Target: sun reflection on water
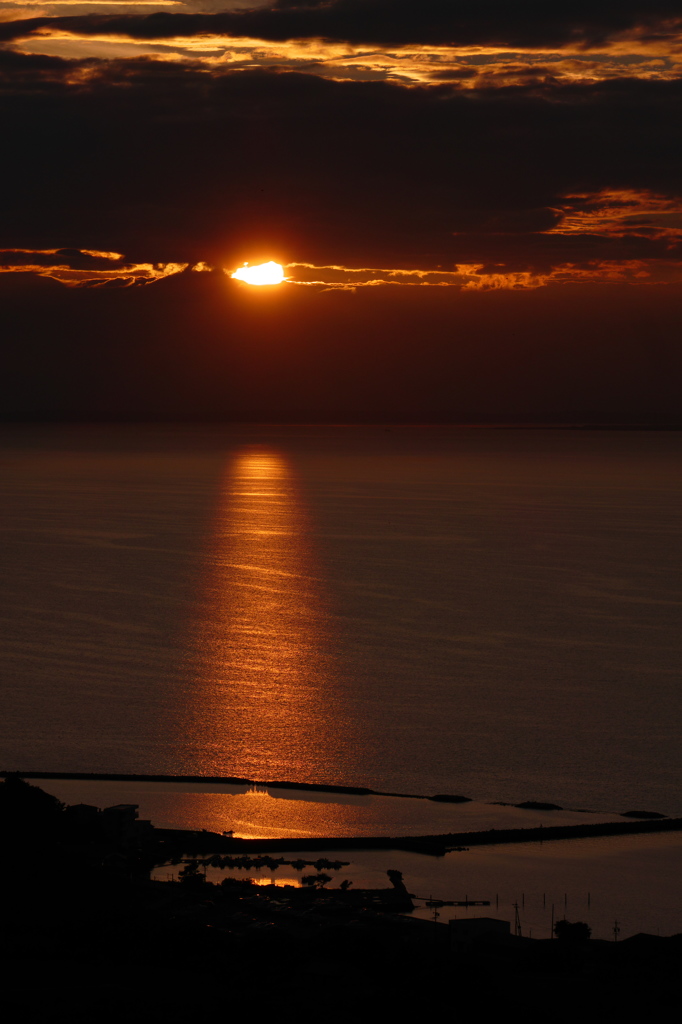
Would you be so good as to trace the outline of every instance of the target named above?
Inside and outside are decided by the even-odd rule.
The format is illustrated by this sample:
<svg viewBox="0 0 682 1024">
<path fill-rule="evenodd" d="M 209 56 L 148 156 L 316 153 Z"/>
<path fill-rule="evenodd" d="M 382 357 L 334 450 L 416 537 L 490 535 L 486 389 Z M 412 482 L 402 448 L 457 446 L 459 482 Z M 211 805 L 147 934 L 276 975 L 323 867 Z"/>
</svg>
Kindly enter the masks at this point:
<svg viewBox="0 0 682 1024">
<path fill-rule="evenodd" d="M 314 555 L 307 513 L 290 462 L 280 453 L 269 450 L 247 449 L 236 454 L 226 468 L 207 556 L 201 597 L 189 640 L 192 651 L 191 722 L 182 742 L 186 762 L 196 764 L 200 773 L 222 773 L 264 779 L 329 781 L 329 767 L 344 745 L 344 721 L 329 650 L 330 629 L 321 571 Z"/>
<path fill-rule="evenodd" d="M 278 887 L 289 886 L 300 888 L 302 884 L 300 877 L 293 876 L 289 877 L 272 877 L 258 876 L 252 874 L 248 876 L 256 886 L 268 886 L 273 885 Z"/>
</svg>

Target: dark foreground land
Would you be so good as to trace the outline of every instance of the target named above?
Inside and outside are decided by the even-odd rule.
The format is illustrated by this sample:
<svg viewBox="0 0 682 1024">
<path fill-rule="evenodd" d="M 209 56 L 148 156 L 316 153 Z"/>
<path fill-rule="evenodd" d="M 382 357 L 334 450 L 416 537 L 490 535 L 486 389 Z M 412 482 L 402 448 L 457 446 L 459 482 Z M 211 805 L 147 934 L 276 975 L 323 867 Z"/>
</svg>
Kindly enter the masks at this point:
<svg viewBox="0 0 682 1024">
<path fill-rule="evenodd" d="M 369 891 L 334 888 L 322 861 L 310 866 L 310 884 L 303 888 L 256 886 L 247 880 L 207 883 L 198 858 L 179 857 L 177 882 L 150 881 L 150 869 L 168 859 L 169 840 L 144 823 L 136 823 L 129 809 L 64 808 L 56 799 L 11 776 L 0 787 L 2 936 L 2 1000 L 7 1022 L 65 1018 L 80 1021 L 150 1021 L 221 1020 L 244 1015 L 306 1021 L 446 1016 L 450 1019 L 514 1015 L 532 1021 L 614 1020 L 639 1014 L 658 1017 L 669 999 L 677 1000 L 676 987 L 682 960 L 682 937 L 636 936 L 617 943 L 588 940 L 583 928 L 565 928 L 560 938 L 542 941 L 498 933 L 467 935 L 443 925 L 402 916 L 412 903 L 398 872 L 392 871 L 387 851 L 387 889 Z"/>
</svg>

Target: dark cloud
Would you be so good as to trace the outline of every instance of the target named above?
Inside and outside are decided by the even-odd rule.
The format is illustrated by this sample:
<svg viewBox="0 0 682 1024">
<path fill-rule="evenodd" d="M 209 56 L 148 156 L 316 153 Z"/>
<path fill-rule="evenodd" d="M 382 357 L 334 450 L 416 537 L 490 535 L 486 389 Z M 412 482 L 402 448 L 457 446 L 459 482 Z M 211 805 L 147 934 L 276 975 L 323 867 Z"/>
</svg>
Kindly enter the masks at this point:
<svg viewBox="0 0 682 1024">
<path fill-rule="evenodd" d="M 213 73 L 187 63 L 155 61 L 61 61 L 1 53 L 0 79 L 6 82 L 0 125 L 8 156 L 0 166 L 0 187 L 12 200 L 4 214 L 3 247 L 116 250 L 132 261 L 206 261 L 230 265 L 259 256 L 352 266 L 429 268 L 476 260 L 539 268 L 568 259 L 679 259 L 679 250 L 631 225 L 622 237 L 601 237 L 596 221 L 580 235 L 546 234 L 561 223 L 562 197 L 628 188 L 680 196 L 682 145 L 678 131 L 682 101 L 682 82 L 626 79 L 594 84 L 545 84 L 468 92 L 448 84 L 408 89 L 380 82 L 335 82 L 304 74 L 267 72 Z"/>
<path fill-rule="evenodd" d="M 491 45 L 518 48 L 531 47 L 596 46 L 626 32 L 639 31 L 643 36 L 657 39 L 681 28 L 682 16 L 679 0 L 575 0 L 553 3 L 542 0 L 424 0 L 339 0 L 325 3 L 283 1 L 271 8 L 205 15 L 157 13 L 142 17 L 130 15 L 91 15 L 50 19 L 40 18 L 0 25 L 0 39 L 11 40 L 51 25 L 79 34 L 125 34 L 137 39 L 163 39 L 181 35 L 223 34 L 277 41 L 314 37 L 346 42 L 386 45 L 422 44 Z"/>
</svg>

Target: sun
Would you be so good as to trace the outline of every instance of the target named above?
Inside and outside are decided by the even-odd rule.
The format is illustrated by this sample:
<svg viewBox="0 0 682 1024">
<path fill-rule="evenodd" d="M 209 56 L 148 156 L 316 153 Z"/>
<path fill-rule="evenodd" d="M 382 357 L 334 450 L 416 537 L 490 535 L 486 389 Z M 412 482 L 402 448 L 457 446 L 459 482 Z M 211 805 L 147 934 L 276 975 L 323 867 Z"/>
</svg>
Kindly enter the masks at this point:
<svg viewBox="0 0 682 1024">
<path fill-rule="evenodd" d="M 271 261 L 260 265 L 250 266 L 247 264 L 235 271 L 230 277 L 252 285 L 275 285 L 280 284 L 285 280 L 283 268 L 280 264 Z"/>
</svg>

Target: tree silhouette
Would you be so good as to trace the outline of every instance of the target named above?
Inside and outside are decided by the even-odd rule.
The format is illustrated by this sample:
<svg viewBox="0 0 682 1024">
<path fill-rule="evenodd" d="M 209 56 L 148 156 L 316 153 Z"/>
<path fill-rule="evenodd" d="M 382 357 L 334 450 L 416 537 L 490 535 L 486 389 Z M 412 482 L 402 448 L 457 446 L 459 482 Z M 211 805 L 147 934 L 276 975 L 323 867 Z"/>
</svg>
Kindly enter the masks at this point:
<svg viewBox="0 0 682 1024">
<path fill-rule="evenodd" d="M 405 890 L 402 872 L 394 869 L 390 869 L 386 872 L 393 887 L 401 892 Z"/>
<path fill-rule="evenodd" d="M 27 840 L 39 836 L 46 837 L 52 835 L 61 823 L 64 806 L 57 798 L 26 782 L 18 775 L 10 774 L 0 786 L 0 821 L 5 829 L 14 833 L 15 838 L 22 837 Z"/>
<path fill-rule="evenodd" d="M 323 888 L 326 884 L 332 880 L 332 877 L 327 874 L 319 873 L 317 874 L 304 875 L 301 880 L 303 885 L 312 886 L 319 888 Z"/>
</svg>

